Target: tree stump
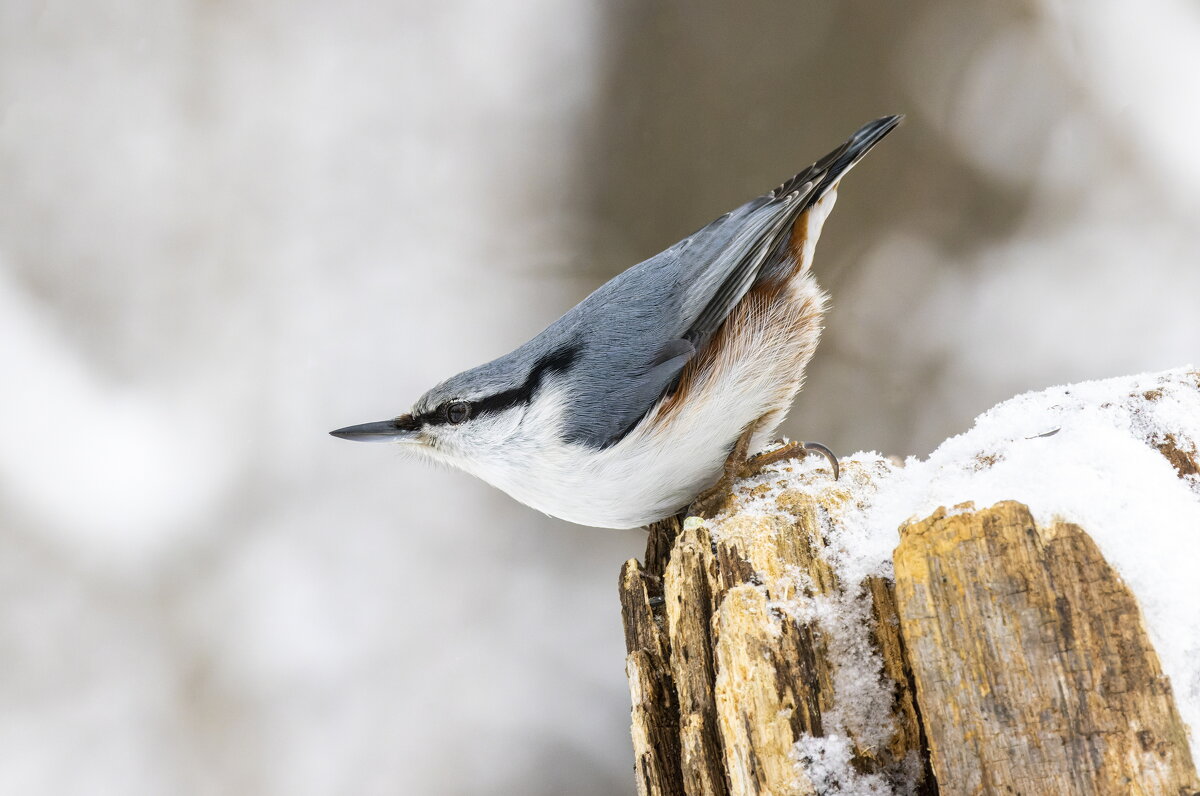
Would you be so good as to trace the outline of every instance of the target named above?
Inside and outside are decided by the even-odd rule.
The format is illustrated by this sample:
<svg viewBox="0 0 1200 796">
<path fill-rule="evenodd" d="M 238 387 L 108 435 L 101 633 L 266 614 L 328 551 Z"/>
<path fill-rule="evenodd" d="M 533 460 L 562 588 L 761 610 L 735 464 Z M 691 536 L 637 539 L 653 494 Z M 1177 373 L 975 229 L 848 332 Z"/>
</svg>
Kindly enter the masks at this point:
<svg viewBox="0 0 1200 796">
<path fill-rule="evenodd" d="M 1041 509 L 1010 500 L 979 508 L 956 500 L 919 514 L 934 497 L 1008 484 L 1018 497 L 1048 495 L 1044 473 L 1031 473 L 1028 489 L 1004 472 L 1004 460 L 1019 462 L 1029 445 L 1051 458 L 1112 427 L 1117 460 L 1102 467 L 1150 469 L 1171 500 L 1192 501 L 1200 518 L 1200 484 L 1195 427 L 1161 427 L 1200 408 L 1200 374 L 1179 371 L 1022 397 L 1021 411 L 988 413 L 968 435 L 950 441 L 926 462 L 898 463 L 865 453 L 843 460 L 841 481 L 811 462 L 791 462 L 736 487 L 724 511 L 712 519 L 670 519 L 651 527 L 644 564 L 632 559 L 622 569 L 620 591 L 628 651 L 636 782 L 640 794 L 824 794 L 829 793 L 1200 794 L 1186 726 L 1143 621 L 1137 598 L 1069 509 L 1076 483 L 1063 480 L 1066 503 Z M 1014 418 L 1041 417 L 1038 407 L 1057 411 L 1064 435 L 1026 434 Z M 1122 453 L 1123 438 L 1150 452 L 1143 459 Z M 1099 505 L 1079 516 L 1108 516 Z M 1138 494 L 1112 497 L 1137 502 Z"/>
</svg>

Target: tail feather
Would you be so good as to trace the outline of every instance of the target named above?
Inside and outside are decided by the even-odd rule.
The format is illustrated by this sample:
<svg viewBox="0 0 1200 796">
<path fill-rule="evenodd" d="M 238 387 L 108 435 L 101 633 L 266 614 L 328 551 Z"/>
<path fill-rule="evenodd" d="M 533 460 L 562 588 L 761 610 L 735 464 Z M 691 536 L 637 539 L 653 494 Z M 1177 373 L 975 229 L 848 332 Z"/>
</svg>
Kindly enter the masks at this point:
<svg viewBox="0 0 1200 796">
<path fill-rule="evenodd" d="M 719 258 L 716 270 L 724 274 L 722 281 L 711 293 L 706 305 L 683 337 L 698 348 L 715 333 L 731 310 L 759 278 L 763 271 L 786 256 L 796 221 L 834 188 L 839 180 L 877 143 L 900 123 L 902 116 L 895 115 L 878 119 L 863 126 L 843 144 L 766 195 L 754 200 L 735 213 L 744 225 Z M 713 224 L 725 223 L 727 215 Z"/>
<path fill-rule="evenodd" d="M 773 200 L 781 199 L 795 192 L 808 193 L 810 198 L 806 205 L 814 203 L 847 172 L 855 165 L 881 140 L 903 121 L 903 115 L 892 115 L 875 120 L 863 126 L 839 147 L 783 183 L 770 194 Z M 815 183 L 811 191 L 805 190 L 804 186 L 809 183 Z"/>
</svg>

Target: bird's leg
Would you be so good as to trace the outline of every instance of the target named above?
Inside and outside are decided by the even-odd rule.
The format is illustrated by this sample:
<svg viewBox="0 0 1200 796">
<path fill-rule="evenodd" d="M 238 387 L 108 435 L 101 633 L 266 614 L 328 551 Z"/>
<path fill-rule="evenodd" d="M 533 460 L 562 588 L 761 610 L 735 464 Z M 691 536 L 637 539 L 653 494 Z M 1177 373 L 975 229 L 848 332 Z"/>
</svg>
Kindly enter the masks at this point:
<svg viewBox="0 0 1200 796">
<path fill-rule="evenodd" d="M 829 448 L 820 443 L 810 442 L 792 441 L 773 451 L 759 453 L 746 460 L 742 466 L 739 476 L 743 478 L 758 474 L 765 466 L 794 457 L 797 453 L 810 451 L 819 453 L 826 458 L 832 468 L 834 480 L 838 480 L 840 476 L 840 466 L 837 458 Z"/>
<path fill-rule="evenodd" d="M 776 450 L 756 454 L 747 458 L 750 442 L 759 424 L 753 423 L 745 430 L 733 447 L 724 465 L 722 477 L 713 485 L 698 495 L 686 512 L 695 516 L 709 517 L 720 511 L 732 491 L 733 484 L 738 480 L 757 475 L 766 466 L 795 457 L 799 453 L 815 452 L 824 456 L 832 468 L 834 481 L 840 478 L 840 466 L 836 455 L 826 446 L 820 443 L 799 441 L 788 442 Z"/>
<path fill-rule="evenodd" d="M 747 455 L 751 439 L 757 427 L 757 423 L 752 423 L 746 428 L 733 447 L 723 467 L 723 474 L 717 482 L 699 494 L 688 509 L 687 513 L 696 516 L 710 516 L 720 510 L 729 494 L 735 481 L 742 476 L 742 471 L 747 463 Z"/>
</svg>

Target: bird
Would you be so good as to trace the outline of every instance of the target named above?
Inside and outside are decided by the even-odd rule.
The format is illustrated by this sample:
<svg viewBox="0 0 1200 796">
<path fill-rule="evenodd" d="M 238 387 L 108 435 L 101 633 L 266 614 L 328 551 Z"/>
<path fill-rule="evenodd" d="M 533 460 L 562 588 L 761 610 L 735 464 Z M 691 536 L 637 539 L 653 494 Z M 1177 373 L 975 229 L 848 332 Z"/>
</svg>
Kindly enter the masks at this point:
<svg viewBox="0 0 1200 796">
<path fill-rule="evenodd" d="M 818 344 L 828 297 L 817 283 L 811 268 L 817 239 L 835 202 L 840 179 L 904 118 L 895 114 L 865 124 L 841 145 L 773 190 L 721 216 L 669 248 L 613 277 L 526 343 L 499 358 L 446 379 L 419 398 L 409 411 L 390 419 L 342 428 L 329 433 L 346 440 L 388 442 L 479 477 L 522 503 L 551 516 L 584 526 L 618 529 L 643 527 L 701 504 L 709 512 L 736 479 L 786 457 L 814 451 L 826 457 L 836 479 L 838 459 L 820 443 L 792 442 L 772 452 L 746 456 L 769 442 L 803 384 L 805 369 Z"/>
</svg>

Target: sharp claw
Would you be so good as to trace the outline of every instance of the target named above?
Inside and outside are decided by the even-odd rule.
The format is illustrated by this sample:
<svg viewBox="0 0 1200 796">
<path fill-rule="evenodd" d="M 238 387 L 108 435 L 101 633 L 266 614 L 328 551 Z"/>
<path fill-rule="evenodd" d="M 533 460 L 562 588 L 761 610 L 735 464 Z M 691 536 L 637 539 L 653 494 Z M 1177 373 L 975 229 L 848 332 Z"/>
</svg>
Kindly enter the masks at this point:
<svg viewBox="0 0 1200 796">
<path fill-rule="evenodd" d="M 801 444 L 805 451 L 814 451 L 823 455 L 830 464 L 832 468 L 834 476 L 834 480 L 838 480 L 840 476 L 840 466 L 837 458 L 831 450 L 826 446 L 820 443 L 810 442 L 805 442 Z"/>
</svg>

